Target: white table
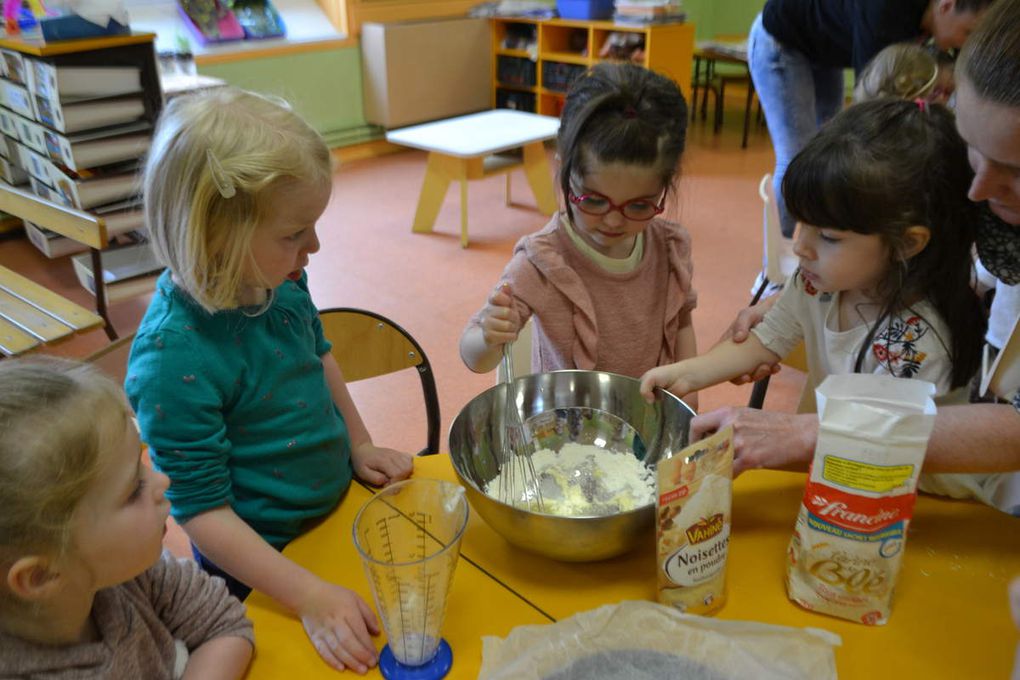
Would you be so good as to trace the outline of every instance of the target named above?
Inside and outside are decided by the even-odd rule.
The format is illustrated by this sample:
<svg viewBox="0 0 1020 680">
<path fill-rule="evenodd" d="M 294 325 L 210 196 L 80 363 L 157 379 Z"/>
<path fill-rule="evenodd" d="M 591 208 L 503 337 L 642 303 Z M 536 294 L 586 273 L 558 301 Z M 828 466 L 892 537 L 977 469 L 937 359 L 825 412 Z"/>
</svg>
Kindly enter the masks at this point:
<svg viewBox="0 0 1020 680">
<path fill-rule="evenodd" d="M 466 247 L 468 243 L 467 200 L 467 181 L 512 171 L 522 166 L 540 211 L 551 216 L 557 209 L 551 174 L 542 142 L 556 136 L 559 126 L 558 118 L 510 110 L 498 109 L 410 127 L 388 132 L 386 138 L 389 142 L 429 152 L 425 177 L 415 214 L 412 231 L 430 234 L 451 181 L 456 180 L 460 183 L 461 217 L 461 246 Z M 518 148 L 523 148 L 523 159 L 496 154 Z M 505 202 L 510 203 L 510 177 L 507 173 Z"/>
</svg>

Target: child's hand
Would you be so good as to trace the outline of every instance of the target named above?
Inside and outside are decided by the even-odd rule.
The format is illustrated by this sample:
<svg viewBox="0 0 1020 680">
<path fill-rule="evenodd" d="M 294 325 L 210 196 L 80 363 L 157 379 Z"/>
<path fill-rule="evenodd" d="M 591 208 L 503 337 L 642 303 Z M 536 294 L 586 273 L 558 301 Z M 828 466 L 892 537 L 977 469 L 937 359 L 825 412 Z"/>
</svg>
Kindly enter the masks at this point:
<svg viewBox="0 0 1020 680">
<path fill-rule="evenodd" d="M 377 635 L 380 631 L 377 618 L 365 601 L 351 590 L 320 580 L 319 587 L 312 589 L 298 613 L 304 628 L 315 649 L 327 664 L 340 672 L 348 668 L 362 675 L 377 663 L 376 651 L 371 636 Z"/>
<path fill-rule="evenodd" d="M 364 443 L 352 449 L 352 460 L 355 474 L 364 481 L 374 485 L 384 486 L 410 477 L 413 470 L 413 455 L 391 449 L 376 446 L 371 443 Z"/>
<path fill-rule="evenodd" d="M 500 346 L 516 340 L 520 329 L 514 312 L 512 308 L 513 302 L 512 293 L 509 284 L 504 283 L 496 288 L 490 295 L 481 313 L 481 325 L 484 341 L 488 347 Z"/>
<path fill-rule="evenodd" d="M 648 370 L 641 378 L 640 393 L 648 403 L 654 403 L 654 387 L 660 387 L 665 389 L 682 398 L 688 393 L 696 391 L 698 387 L 694 384 L 689 373 L 684 365 L 684 361 Z"/>
</svg>

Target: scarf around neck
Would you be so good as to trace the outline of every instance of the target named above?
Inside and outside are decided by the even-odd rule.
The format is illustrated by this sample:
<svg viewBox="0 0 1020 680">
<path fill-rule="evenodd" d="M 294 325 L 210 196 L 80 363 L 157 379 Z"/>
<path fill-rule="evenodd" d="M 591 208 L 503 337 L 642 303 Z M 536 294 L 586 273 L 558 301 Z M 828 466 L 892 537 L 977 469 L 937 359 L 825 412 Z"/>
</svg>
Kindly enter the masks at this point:
<svg viewBox="0 0 1020 680">
<path fill-rule="evenodd" d="M 1020 283 L 1020 227 L 1009 224 L 997 217 L 984 203 L 981 207 L 976 239 L 978 254 L 983 266 L 999 280 L 1008 286 Z"/>
</svg>

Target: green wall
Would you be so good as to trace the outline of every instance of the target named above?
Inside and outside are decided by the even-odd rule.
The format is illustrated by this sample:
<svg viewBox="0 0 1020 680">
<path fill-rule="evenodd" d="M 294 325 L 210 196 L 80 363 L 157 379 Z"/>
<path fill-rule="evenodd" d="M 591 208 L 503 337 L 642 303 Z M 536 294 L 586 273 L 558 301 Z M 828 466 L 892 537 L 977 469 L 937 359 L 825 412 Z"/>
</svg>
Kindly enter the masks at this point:
<svg viewBox="0 0 1020 680">
<path fill-rule="evenodd" d="M 200 73 L 223 79 L 234 86 L 284 97 L 335 148 L 382 137 L 382 130 L 365 122 L 363 107 L 360 47 L 347 47 L 199 66 Z M 746 34 L 765 0 L 683 0 L 689 19 L 696 24 L 697 40 L 703 40 L 724 34 Z"/>
<path fill-rule="evenodd" d="M 711 39 L 717 35 L 747 34 L 752 22 L 764 4 L 764 0 L 684 0 L 683 5 L 690 21 L 695 22 L 697 40 Z"/>
<path fill-rule="evenodd" d="M 283 97 L 321 134 L 331 146 L 344 146 L 379 137 L 379 130 L 366 123 L 363 112 L 360 47 L 349 47 L 199 66 L 200 73 L 223 79 L 234 86 Z"/>
</svg>

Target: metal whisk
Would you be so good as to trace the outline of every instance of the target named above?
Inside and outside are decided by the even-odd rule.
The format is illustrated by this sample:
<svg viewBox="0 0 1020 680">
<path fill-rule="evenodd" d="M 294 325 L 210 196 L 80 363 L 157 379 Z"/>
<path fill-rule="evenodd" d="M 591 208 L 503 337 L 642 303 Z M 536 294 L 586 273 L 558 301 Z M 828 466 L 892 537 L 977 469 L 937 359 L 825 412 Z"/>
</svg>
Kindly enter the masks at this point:
<svg viewBox="0 0 1020 680">
<path fill-rule="evenodd" d="M 533 451 L 532 444 L 526 434 L 524 424 L 513 393 L 514 373 L 510 347 L 508 343 L 503 346 L 502 366 L 506 390 L 504 420 L 505 431 L 500 459 L 500 472 L 499 497 L 502 502 L 529 510 L 542 512 L 544 507 L 538 480 L 532 458 Z"/>
</svg>

